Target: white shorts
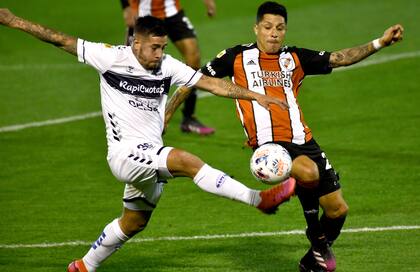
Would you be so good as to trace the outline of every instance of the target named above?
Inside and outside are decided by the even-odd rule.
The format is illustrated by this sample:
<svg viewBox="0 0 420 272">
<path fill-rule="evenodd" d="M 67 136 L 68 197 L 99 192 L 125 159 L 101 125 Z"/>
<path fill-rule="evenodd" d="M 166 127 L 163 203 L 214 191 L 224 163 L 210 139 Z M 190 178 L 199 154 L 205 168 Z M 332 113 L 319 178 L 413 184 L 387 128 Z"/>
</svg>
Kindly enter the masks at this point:
<svg viewBox="0 0 420 272">
<path fill-rule="evenodd" d="M 125 207 L 131 210 L 153 210 L 156 206 L 161 196 L 166 179 L 173 177 L 167 168 L 166 162 L 169 152 L 174 148 L 148 143 L 119 143 L 118 146 L 112 147 L 108 153 L 108 163 L 115 177 L 126 184 L 124 192 L 123 201 Z"/>
</svg>

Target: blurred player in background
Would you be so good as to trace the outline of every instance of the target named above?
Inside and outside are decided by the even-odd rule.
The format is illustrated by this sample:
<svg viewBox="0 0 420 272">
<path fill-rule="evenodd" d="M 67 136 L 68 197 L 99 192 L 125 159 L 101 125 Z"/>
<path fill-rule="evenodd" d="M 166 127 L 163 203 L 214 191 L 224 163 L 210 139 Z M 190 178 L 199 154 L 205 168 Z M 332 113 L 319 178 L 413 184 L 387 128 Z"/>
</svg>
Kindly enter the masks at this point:
<svg viewBox="0 0 420 272">
<path fill-rule="evenodd" d="M 196 70 L 200 68 L 200 52 L 198 42 L 194 28 L 190 21 L 186 16 L 180 4 L 180 0 L 121 0 L 121 4 L 123 8 L 124 19 L 127 27 L 126 41 L 128 45 L 133 37 L 133 25 L 136 17 L 151 16 L 164 20 L 165 26 L 168 32 L 169 39 L 171 40 L 181 54 L 186 64 Z M 214 133 L 215 129 L 204 125 L 194 116 L 197 97 L 196 91 L 194 88 L 184 103 L 184 107 L 182 111 L 183 117 L 180 127 L 183 132 L 200 134 L 201 135 L 208 135 Z M 216 6 L 214 0 L 203 0 L 207 10 L 207 15 L 212 18 L 216 13 Z"/>
<path fill-rule="evenodd" d="M 336 267 L 335 257 L 330 247 L 339 235 L 346 218 L 348 207 L 342 195 L 338 176 L 324 153 L 313 138 L 311 131 L 304 120 L 297 98 L 303 80 L 306 75 L 325 74 L 331 73 L 333 68 L 354 64 L 375 53 L 382 48 L 389 46 L 402 39 L 403 29 L 402 25 L 395 25 L 387 29 L 381 37 L 363 45 L 333 52 L 319 51 L 287 46 L 283 44 L 287 28 L 287 12 L 285 7 L 275 2 L 264 2 L 258 9 L 254 30 L 257 42 L 245 45 L 239 45 L 222 51 L 211 61 L 201 68 L 202 74 L 222 78 L 228 76 L 238 85 L 258 93 L 271 95 L 287 101 L 290 107 L 286 110 L 278 108 L 265 109 L 254 102 L 236 99 L 237 112 L 248 139 L 248 144 L 254 149 L 266 143 L 274 142 L 286 148 L 293 159 L 292 176 L 296 178 L 298 185 L 296 191 L 302 205 L 307 225 L 307 236 L 312 246 L 301 260 L 299 266 L 300 271 L 334 271 Z M 167 105 L 166 122 L 168 122 L 184 96 L 188 95 L 189 89 L 181 88 L 176 91 Z M 324 211 L 319 219 L 319 205 Z"/>
<path fill-rule="evenodd" d="M 166 179 L 182 176 L 190 177 L 198 187 L 205 191 L 253 206 L 265 213 L 275 213 L 279 205 L 290 198 L 294 191 L 296 181 L 292 178 L 266 191 L 252 190 L 221 171 L 213 168 L 194 155 L 185 151 L 163 145 L 162 134 L 164 126 L 165 107 L 170 86 L 174 84 L 189 87 L 196 86 L 219 96 L 255 100 L 264 108 L 277 107 L 287 108 L 287 104 L 279 99 L 252 92 L 223 80 L 205 76 L 200 72 L 163 53 L 167 43 L 167 32 L 162 20 L 149 16 L 137 18 L 134 29 L 134 39 L 131 46 L 113 46 L 101 43 L 95 43 L 73 37 L 31 22 L 16 16 L 6 9 L 0 9 L 0 24 L 26 32 L 45 42 L 50 43 L 77 57 L 79 61 L 88 64 L 99 72 L 100 78 L 102 113 L 105 122 L 108 148 L 107 160 L 112 172 L 117 179 L 125 183 L 123 202 L 124 207 L 122 216 L 114 220 L 107 225 L 98 239 L 82 259 L 72 262 L 68 267 L 69 272 L 93 272 L 107 258 L 132 237 L 145 228 L 160 198 Z"/>
</svg>

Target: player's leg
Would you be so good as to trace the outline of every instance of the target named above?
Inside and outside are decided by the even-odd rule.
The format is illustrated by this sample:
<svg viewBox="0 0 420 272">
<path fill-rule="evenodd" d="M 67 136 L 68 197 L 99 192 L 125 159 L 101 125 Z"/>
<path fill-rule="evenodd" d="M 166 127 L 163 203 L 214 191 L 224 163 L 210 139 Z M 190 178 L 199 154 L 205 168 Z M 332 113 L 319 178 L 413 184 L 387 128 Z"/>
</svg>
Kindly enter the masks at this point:
<svg viewBox="0 0 420 272">
<path fill-rule="evenodd" d="M 200 53 L 197 40 L 194 36 L 190 38 L 184 38 L 180 40 L 174 42 L 174 43 L 178 50 L 181 54 L 186 64 L 196 70 L 200 69 Z M 195 109 L 197 98 L 196 88 L 193 88 L 190 94 L 184 102 L 184 106 L 182 110 L 183 115 L 183 119 L 184 126 L 180 126 L 182 130 L 187 132 L 191 129 L 194 129 L 194 126 L 188 127 L 189 122 L 187 121 L 192 118 L 195 112 Z M 199 126 L 196 127 L 199 128 Z"/>
<path fill-rule="evenodd" d="M 116 251 L 123 246 L 123 244 L 136 234 L 145 228 L 153 211 L 137 211 L 124 208 L 121 218 L 116 218 L 106 226 L 99 237 L 87 253 L 82 259 L 82 261 L 76 261 L 76 266 L 82 263 L 88 272 L 96 271 L 96 268 Z"/>
<path fill-rule="evenodd" d="M 320 204 L 324 212 L 320 220 L 322 228 L 324 232 L 329 243 L 332 244 L 336 240 L 340 233 L 345 221 L 348 211 L 348 206 L 343 197 L 341 189 L 340 189 L 331 193 L 324 195 L 320 197 Z"/>
<path fill-rule="evenodd" d="M 168 155 L 167 160 L 167 168 L 173 176 L 184 176 L 192 178 L 195 184 L 204 191 L 238 201 L 258 208 L 265 213 L 274 213 L 279 205 L 290 198 L 294 194 L 295 179 L 290 179 L 285 182 L 271 188 L 271 189 L 264 191 L 253 190 L 231 177 L 225 173 L 206 164 L 198 157 L 188 152 L 178 149 L 172 149 Z"/>
<path fill-rule="evenodd" d="M 308 231 L 313 234 L 319 236 L 321 233 L 321 227 L 319 221 L 319 202 L 318 195 L 313 188 L 319 183 L 319 172 L 317 164 L 311 159 L 305 155 L 301 155 L 296 157 L 293 161 L 291 175 L 297 180 L 297 184 L 296 193 L 301 203 L 307 225 Z"/>
<path fill-rule="evenodd" d="M 185 15 L 183 11 L 169 18 L 165 19 L 166 27 L 167 28 L 169 37 L 183 57 L 186 64 L 194 69 L 198 70 L 201 66 L 199 45 L 193 26 L 189 20 Z M 202 135 L 206 135 L 214 133 L 214 129 L 203 124 L 194 116 L 197 98 L 196 89 L 194 88 L 184 103 L 184 107 L 182 108 L 183 118 L 181 125 L 181 130 L 184 132 L 193 132 Z"/>
<path fill-rule="evenodd" d="M 82 259 L 71 263 L 68 268 L 68 272 L 79 271 L 86 271 L 91 272 L 96 270 L 99 266 L 128 240 L 146 227 L 151 215 L 159 200 L 163 189 L 164 181 L 158 180 L 159 160 L 160 147 L 147 143 L 143 143 L 138 145 L 129 145 L 109 155 L 109 164 L 112 171 L 119 180 L 126 183 L 125 187 L 123 200 L 124 208 L 122 216 L 115 219 L 106 226 L 97 240 Z"/>
<path fill-rule="evenodd" d="M 329 164 L 324 153 L 320 149 L 314 140 L 298 147 L 294 146 L 289 148 L 292 153 L 303 154 L 307 154 L 295 157 L 292 168 L 292 175 L 298 180 L 298 184 L 296 191 L 302 206 L 307 224 L 306 234 L 311 244 L 310 248 L 300 262 L 299 267 L 300 271 L 333 271 L 335 268 L 335 257 L 330 247 L 322 226 L 319 219 L 319 196 L 333 191 L 339 189 L 339 185 L 334 182 L 335 172 Z"/>
<path fill-rule="evenodd" d="M 121 4 L 123 11 L 123 17 L 126 27 L 125 45 L 131 45 L 132 41 L 134 38 L 134 26 L 137 15 L 137 9 L 132 9 L 134 8 L 130 6 L 130 3 L 126 0 L 121 0 Z"/>
<path fill-rule="evenodd" d="M 348 209 L 348 207 L 342 195 L 340 187 L 339 178 L 337 174 L 330 164 L 324 152 L 321 152 L 321 158 L 317 160 L 320 171 L 320 182 L 317 189 L 319 197 L 320 205 L 323 209 L 323 213 L 320 220 L 321 229 L 323 236 L 318 237 L 317 241 L 312 248 L 312 253 L 318 265 L 323 267 L 328 271 L 335 271 L 336 267 L 336 262 L 335 257 L 331 249 L 332 244 L 338 237 L 345 221 Z M 313 235 L 310 239 L 317 239 Z"/>
<path fill-rule="evenodd" d="M 319 182 L 319 172 L 317 164 L 311 159 L 305 155 L 300 155 L 293 159 L 291 174 L 298 182 L 299 185 L 304 188 L 313 188 L 317 186 Z"/>
<path fill-rule="evenodd" d="M 320 153 L 317 145 L 315 146 L 311 141 L 303 145 L 299 145 L 288 142 L 276 142 L 280 145 L 287 149 L 293 160 L 291 172 L 291 176 L 295 178 L 297 183 L 296 190 L 296 195 L 298 196 L 301 203 L 308 228 L 313 232 L 320 233 L 319 212 L 319 205 L 318 194 L 316 194 L 314 188 L 318 186 L 320 176 L 317 163 L 306 154 L 316 154 Z"/>
<path fill-rule="evenodd" d="M 174 44 L 183 57 L 184 60 L 186 64 L 196 70 L 200 69 L 201 68 L 200 57 L 200 52 L 197 38 L 193 37 L 189 37 L 187 38 L 183 38 L 174 42 Z"/>
<path fill-rule="evenodd" d="M 184 132 L 191 132 L 196 133 L 202 135 L 208 135 L 214 133 L 215 129 L 207 126 L 202 123 L 194 116 L 197 99 L 197 93 L 195 88 L 193 88 L 190 94 L 184 102 L 184 106 L 182 110 L 183 115 L 183 119 L 181 125 L 181 130 Z M 200 69 L 200 53 L 198 47 L 198 43 L 196 38 L 184 38 L 186 39 L 179 40 L 174 43 L 183 56 L 186 64 L 195 69 Z"/>
<path fill-rule="evenodd" d="M 334 271 L 336 267 L 335 257 L 330 247 L 339 235 L 346 218 L 348 208 L 342 196 L 341 189 L 335 191 L 322 196 L 319 198 L 320 204 L 323 209 L 323 214 L 320 221 L 320 231 L 325 235 L 317 236 L 307 231 L 308 240 L 311 240 L 312 247 L 301 260 L 299 265 L 300 271 Z"/>
<path fill-rule="evenodd" d="M 311 246 L 305 255 L 300 261 L 299 266 L 300 271 L 325 271 L 323 267 L 318 264 L 313 254 L 314 248 L 320 252 L 319 248 L 325 249 L 321 252 L 325 255 L 330 253 L 326 243 L 322 244 L 323 238 L 324 237 L 321 225 L 319 219 L 319 200 L 318 195 L 314 187 L 316 187 L 319 183 L 319 173 L 317 164 L 307 156 L 301 155 L 294 159 L 292 167 L 292 175 L 297 179 L 298 183 L 296 190 L 296 193 L 301 203 L 307 225 L 306 233 L 308 238 L 311 243 Z"/>
</svg>

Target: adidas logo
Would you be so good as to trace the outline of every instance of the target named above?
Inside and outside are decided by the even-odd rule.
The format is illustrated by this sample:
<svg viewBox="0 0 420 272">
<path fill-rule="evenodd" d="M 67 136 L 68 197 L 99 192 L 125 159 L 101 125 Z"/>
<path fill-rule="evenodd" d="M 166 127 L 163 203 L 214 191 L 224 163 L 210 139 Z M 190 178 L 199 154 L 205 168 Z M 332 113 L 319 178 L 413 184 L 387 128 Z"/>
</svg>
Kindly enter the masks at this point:
<svg viewBox="0 0 420 272">
<path fill-rule="evenodd" d="M 250 62 L 249 60 L 246 65 L 256 65 L 256 64 L 251 58 Z"/>
</svg>

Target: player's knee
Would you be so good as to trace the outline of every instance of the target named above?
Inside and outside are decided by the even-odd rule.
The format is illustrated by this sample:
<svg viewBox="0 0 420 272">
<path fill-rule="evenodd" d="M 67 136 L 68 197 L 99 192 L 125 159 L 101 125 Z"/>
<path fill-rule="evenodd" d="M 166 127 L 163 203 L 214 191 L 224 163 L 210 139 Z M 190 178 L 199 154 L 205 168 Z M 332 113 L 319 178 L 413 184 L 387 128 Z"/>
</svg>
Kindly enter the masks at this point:
<svg viewBox="0 0 420 272">
<path fill-rule="evenodd" d="M 292 171 L 292 175 L 298 180 L 304 183 L 307 182 L 315 182 L 319 180 L 319 172 L 316 163 L 306 156 L 299 156 L 293 160 Z"/>
<path fill-rule="evenodd" d="M 128 226 L 126 235 L 130 237 L 131 237 L 145 229 L 147 225 L 147 223 L 141 222 L 131 222 Z"/>
<path fill-rule="evenodd" d="M 123 233 L 129 237 L 131 237 L 145 229 L 147 226 L 147 221 L 140 218 L 132 217 L 127 218 L 127 217 L 121 219 L 121 226 Z"/>
<path fill-rule="evenodd" d="M 295 171 L 295 174 L 298 180 L 299 180 L 302 182 L 309 182 L 318 181 L 319 179 L 319 174 L 316 165 L 314 166 L 316 167 L 310 166 L 303 166 L 299 167 L 297 171 Z"/>
<path fill-rule="evenodd" d="M 168 158 L 168 168 L 171 172 L 177 176 L 179 175 L 188 177 L 193 178 L 198 172 L 205 163 L 198 157 L 188 152 L 178 149 L 174 149 L 176 150 L 171 151 L 170 155 Z"/>
<path fill-rule="evenodd" d="M 348 213 L 349 208 L 347 204 L 344 202 L 342 203 L 340 203 L 332 208 L 325 210 L 326 216 L 332 219 L 345 217 Z"/>
<path fill-rule="evenodd" d="M 315 167 L 307 167 L 303 169 L 304 180 L 307 181 L 312 181 L 319 180 L 319 173 L 317 168 Z"/>
</svg>

